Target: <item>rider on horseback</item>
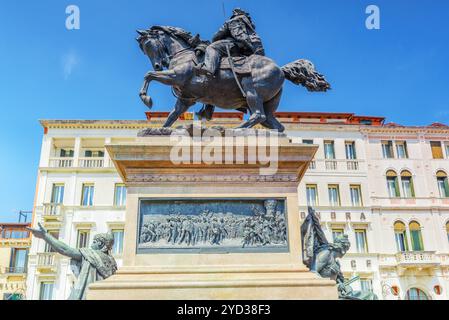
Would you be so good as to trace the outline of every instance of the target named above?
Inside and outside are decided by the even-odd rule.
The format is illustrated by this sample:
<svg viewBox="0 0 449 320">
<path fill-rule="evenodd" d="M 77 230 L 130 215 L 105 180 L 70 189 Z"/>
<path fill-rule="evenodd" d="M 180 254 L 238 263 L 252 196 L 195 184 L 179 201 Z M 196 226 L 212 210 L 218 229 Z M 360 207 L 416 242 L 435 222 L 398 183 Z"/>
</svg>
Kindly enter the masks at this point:
<svg viewBox="0 0 449 320">
<path fill-rule="evenodd" d="M 260 38 L 255 30 L 255 26 L 249 14 L 241 9 L 237 8 L 233 10 L 231 18 L 227 21 L 224 24 L 214 36 L 212 40 L 212 44 L 207 47 L 204 62 L 196 67 L 197 73 L 213 76 L 216 72 L 220 64 L 221 57 L 227 55 L 227 47 L 234 54 L 249 56 L 253 54 L 265 55 L 264 49 Z"/>
<path fill-rule="evenodd" d="M 179 117 L 197 102 L 205 104 L 205 112 L 199 112 L 210 120 L 215 105 L 224 109 L 248 112 L 252 115 L 241 124 L 238 128 L 252 128 L 259 124 L 269 129 L 282 132 L 286 129 L 276 118 L 275 113 L 279 106 L 283 86 L 286 80 L 305 87 L 312 92 L 326 91 L 331 88 L 324 76 L 316 71 L 313 64 L 309 60 L 300 59 L 280 67 L 273 60 L 263 56 L 263 48 L 249 15 L 240 10 L 234 10 L 233 16 L 214 37 L 215 43 L 208 47 L 204 69 L 208 70 L 214 77 L 197 76 L 194 67 L 202 57 L 202 52 L 207 44 L 183 29 L 169 26 L 154 26 L 147 30 L 138 30 L 139 35 L 137 39 L 142 51 L 150 60 L 154 70 L 146 73 L 139 95 L 146 106 L 152 107 L 152 99 L 147 93 L 151 82 L 156 81 L 172 87 L 177 97 L 177 102 L 164 124 L 164 128 L 171 127 Z M 236 61 L 231 57 L 223 67 L 224 72 L 217 72 L 223 51 L 230 52 L 229 43 L 234 46 L 233 56 L 239 53 L 241 47 L 244 52 L 239 54 L 251 56 Z"/>
</svg>

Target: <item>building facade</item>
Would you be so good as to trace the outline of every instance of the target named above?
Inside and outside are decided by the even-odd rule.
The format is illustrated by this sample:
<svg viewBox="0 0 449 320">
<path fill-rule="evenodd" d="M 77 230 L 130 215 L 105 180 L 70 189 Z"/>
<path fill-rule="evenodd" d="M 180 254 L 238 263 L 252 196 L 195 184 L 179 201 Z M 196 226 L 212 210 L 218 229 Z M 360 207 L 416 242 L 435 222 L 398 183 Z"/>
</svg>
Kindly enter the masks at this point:
<svg viewBox="0 0 449 320">
<path fill-rule="evenodd" d="M 0 300 L 21 300 L 26 298 L 26 284 L 27 264 L 28 254 L 31 243 L 30 233 L 25 228 L 31 225 L 28 223 L 0 223 Z"/>
<path fill-rule="evenodd" d="M 357 290 L 372 290 L 382 299 L 449 299 L 449 126 L 435 124 L 425 127 L 407 127 L 394 124 L 384 124 L 384 119 L 377 117 L 362 117 L 351 114 L 303 113 L 278 113 L 279 117 L 286 127 L 286 132 L 293 142 L 315 144 L 319 146 L 315 159 L 311 164 L 298 189 L 300 210 L 298 214 L 304 220 L 308 204 L 315 208 L 329 240 L 341 233 L 348 234 L 352 248 L 342 261 L 342 268 L 347 278 L 361 277 L 352 287 Z M 97 232 L 112 232 L 116 241 L 113 253 L 120 267 L 123 247 L 126 201 L 126 190 L 105 149 L 106 144 L 133 141 L 138 131 L 149 126 L 160 128 L 168 113 L 147 113 L 147 121 L 79 121 L 57 120 L 41 121 L 44 131 L 37 183 L 37 191 L 34 209 L 34 225 L 40 222 L 56 237 L 74 247 L 87 247 Z M 75 279 L 70 269 L 70 260 L 55 253 L 43 241 L 34 239 L 32 243 L 28 264 L 27 299 L 66 299 Z M 210 124 L 233 128 L 243 117 L 238 113 L 217 113 Z M 193 116 L 186 113 L 175 126 L 190 123 Z"/>
</svg>

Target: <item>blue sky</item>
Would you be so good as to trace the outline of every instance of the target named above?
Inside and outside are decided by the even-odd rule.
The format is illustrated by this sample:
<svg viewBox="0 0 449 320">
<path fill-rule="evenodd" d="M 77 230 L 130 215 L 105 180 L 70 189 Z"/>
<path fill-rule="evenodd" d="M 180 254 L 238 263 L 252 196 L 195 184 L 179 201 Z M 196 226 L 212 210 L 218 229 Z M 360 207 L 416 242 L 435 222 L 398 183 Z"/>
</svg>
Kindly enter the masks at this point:
<svg viewBox="0 0 449 320">
<path fill-rule="evenodd" d="M 135 40 L 135 29 L 148 27 L 155 24 L 179 26 L 209 39 L 224 20 L 221 0 L 180 1 L 122 0 L 49 0 L 0 1 L 0 75 L 1 155 L 2 181 L 0 185 L 0 220 L 15 220 L 19 209 L 32 209 L 40 148 L 43 131 L 37 119 L 143 119 L 146 108 L 139 100 L 138 93 L 144 73 L 150 69 L 150 63 L 141 53 Z M 386 116 L 388 121 L 411 125 L 425 125 L 436 121 L 449 123 L 449 18 L 449 2 L 445 0 L 332 0 L 310 1 L 297 0 L 281 1 L 258 0 L 234 1 L 224 0 L 227 17 L 235 5 L 250 11 L 262 38 L 268 55 L 281 66 L 299 58 L 311 59 L 332 85 L 334 89 L 327 94 L 308 92 L 287 82 L 279 111 L 311 111 L 352 112 L 364 115 Z M 153 83 L 150 89 L 155 104 L 153 111 L 170 111 L 174 100 L 169 88 Z M 80 7 L 81 14 L 81 30 L 69 31 L 65 28 L 65 8 L 72 3 Z M 369 30 L 365 28 L 365 8 L 370 4 L 379 5 L 381 17 L 381 30 Z"/>
</svg>

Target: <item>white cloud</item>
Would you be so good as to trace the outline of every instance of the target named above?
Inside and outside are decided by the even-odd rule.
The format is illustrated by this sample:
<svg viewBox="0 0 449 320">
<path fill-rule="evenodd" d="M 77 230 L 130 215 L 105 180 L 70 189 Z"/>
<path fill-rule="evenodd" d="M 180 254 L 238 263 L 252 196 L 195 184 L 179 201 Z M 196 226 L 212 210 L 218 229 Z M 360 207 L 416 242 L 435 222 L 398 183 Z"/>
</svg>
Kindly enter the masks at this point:
<svg viewBox="0 0 449 320">
<path fill-rule="evenodd" d="M 74 70 L 77 65 L 79 64 L 80 60 L 78 55 L 74 52 L 69 52 L 71 53 L 64 54 L 62 58 L 62 63 L 64 79 L 66 80 L 70 77 Z"/>
</svg>

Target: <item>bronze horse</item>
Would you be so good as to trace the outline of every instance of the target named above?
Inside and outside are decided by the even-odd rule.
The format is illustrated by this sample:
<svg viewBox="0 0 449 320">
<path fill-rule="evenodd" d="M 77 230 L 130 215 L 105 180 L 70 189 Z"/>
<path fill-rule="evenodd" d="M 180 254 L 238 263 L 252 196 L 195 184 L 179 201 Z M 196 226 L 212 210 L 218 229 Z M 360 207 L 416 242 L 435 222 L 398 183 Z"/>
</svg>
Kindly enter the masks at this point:
<svg viewBox="0 0 449 320">
<path fill-rule="evenodd" d="M 246 59 L 252 73 L 238 77 L 245 95 L 244 97 L 230 69 L 220 69 L 215 76 L 211 77 L 196 74 L 194 67 L 198 61 L 195 43 L 198 43 L 199 36 L 194 37 L 188 32 L 180 28 L 165 26 L 154 26 L 147 30 L 138 30 L 139 36 L 137 40 L 141 49 L 149 58 L 155 71 L 150 71 L 145 75 L 143 87 L 140 92 L 140 97 L 147 107 L 152 108 L 152 99 L 147 93 L 150 82 L 154 80 L 172 87 L 173 91 L 178 98 L 174 108 L 163 127 L 171 127 L 176 120 L 193 105 L 198 102 L 215 106 L 225 109 L 232 109 L 244 112 L 249 111 L 251 115 L 248 120 L 241 124 L 238 128 L 251 128 L 259 123 L 264 127 L 284 132 L 284 126 L 275 118 L 274 114 L 279 105 L 285 79 L 304 86 L 310 91 L 326 91 L 331 88 L 324 76 L 315 71 L 313 64 L 306 60 L 297 60 L 281 68 L 270 59 L 264 56 L 252 55 Z"/>
</svg>

